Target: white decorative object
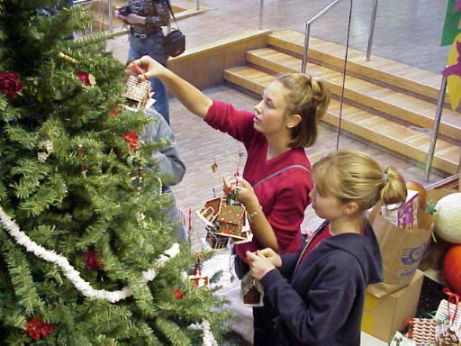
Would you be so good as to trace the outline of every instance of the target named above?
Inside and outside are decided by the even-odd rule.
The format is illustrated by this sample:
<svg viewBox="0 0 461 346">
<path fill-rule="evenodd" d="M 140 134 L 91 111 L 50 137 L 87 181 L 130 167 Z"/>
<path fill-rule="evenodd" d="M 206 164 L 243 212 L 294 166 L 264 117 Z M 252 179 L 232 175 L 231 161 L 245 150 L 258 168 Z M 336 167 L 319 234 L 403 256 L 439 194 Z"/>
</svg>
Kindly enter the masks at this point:
<svg viewBox="0 0 461 346">
<path fill-rule="evenodd" d="M 204 319 L 202 323 L 203 335 L 203 346 L 217 346 L 218 344 L 211 331 L 210 325 L 209 321 L 205 320 Z"/>
<path fill-rule="evenodd" d="M 39 142 L 39 147 L 46 150 L 43 152 L 39 152 L 38 155 L 38 161 L 44 163 L 50 154 L 54 152 L 53 144 L 50 140 L 47 140 Z"/>
<path fill-rule="evenodd" d="M 28 251 L 32 253 L 36 256 L 48 262 L 58 265 L 61 269 L 66 277 L 73 283 L 77 290 L 87 297 L 97 299 L 103 299 L 113 303 L 117 302 L 133 295 L 132 291 L 127 286 L 122 289 L 117 291 L 97 290 L 92 288 L 90 284 L 82 279 L 79 272 L 72 266 L 66 258 L 51 250 L 48 250 L 34 242 L 25 233 L 20 230 L 18 226 L 4 211 L 0 206 L 0 220 L 5 228 L 16 241 Z M 179 244 L 175 243 L 164 254 L 159 257 L 152 268 L 142 273 L 142 281 L 146 283 L 154 279 L 156 275 L 156 270 L 162 266 L 170 259 L 178 255 L 180 251 Z"/>
<path fill-rule="evenodd" d="M 461 193 L 454 193 L 449 195 L 448 195 L 439 200 L 435 207 L 436 211 L 435 232 L 443 239 L 448 242 L 457 244 L 461 244 Z"/>
</svg>

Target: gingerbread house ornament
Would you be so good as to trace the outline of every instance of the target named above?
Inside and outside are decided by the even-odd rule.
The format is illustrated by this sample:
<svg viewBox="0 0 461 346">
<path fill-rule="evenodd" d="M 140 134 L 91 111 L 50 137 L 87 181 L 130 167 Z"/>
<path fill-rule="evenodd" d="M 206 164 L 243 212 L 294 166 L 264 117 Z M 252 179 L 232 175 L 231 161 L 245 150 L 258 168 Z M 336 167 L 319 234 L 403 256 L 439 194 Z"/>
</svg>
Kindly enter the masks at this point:
<svg viewBox="0 0 461 346">
<path fill-rule="evenodd" d="M 123 95 L 127 100 L 127 105 L 136 109 L 144 108 L 149 98 L 150 88 L 150 84 L 149 80 L 145 79 L 141 79 L 136 76 L 129 75 L 126 85 L 126 89 Z"/>
</svg>

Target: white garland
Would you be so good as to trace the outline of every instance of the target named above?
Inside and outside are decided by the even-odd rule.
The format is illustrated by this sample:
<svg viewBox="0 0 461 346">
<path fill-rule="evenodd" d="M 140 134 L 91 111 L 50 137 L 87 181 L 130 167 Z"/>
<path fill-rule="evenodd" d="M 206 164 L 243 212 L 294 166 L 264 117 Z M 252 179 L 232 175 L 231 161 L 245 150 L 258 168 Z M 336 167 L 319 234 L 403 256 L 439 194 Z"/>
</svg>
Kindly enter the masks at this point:
<svg viewBox="0 0 461 346">
<path fill-rule="evenodd" d="M 47 250 L 30 239 L 25 233 L 20 230 L 18 226 L 4 211 L 0 206 L 0 220 L 6 229 L 14 239 L 28 251 L 48 262 L 58 265 L 62 270 L 64 274 L 82 294 L 89 298 L 104 299 L 112 303 L 115 303 L 133 295 L 132 291 L 129 287 L 125 287 L 121 290 L 116 291 L 98 290 L 92 288 L 90 284 L 82 279 L 79 272 L 71 265 L 66 258 L 51 250 Z M 168 260 L 173 258 L 178 255 L 180 251 L 179 244 L 175 243 L 164 254 L 159 257 L 152 268 L 142 273 L 142 281 L 146 283 L 153 280 L 156 275 L 155 269 L 164 265 Z M 211 331 L 209 321 L 203 319 L 202 323 L 203 337 L 203 346 L 217 346 L 217 343 Z"/>
<path fill-rule="evenodd" d="M 48 262 L 53 263 L 59 266 L 65 275 L 83 295 L 90 298 L 103 299 L 113 303 L 117 302 L 133 295 L 131 289 L 127 286 L 122 289 L 117 291 L 97 290 L 92 288 L 90 284 L 82 279 L 79 272 L 72 266 L 66 258 L 51 250 L 48 250 L 31 240 L 25 233 L 20 230 L 18 226 L 4 211 L 0 206 L 0 219 L 6 229 L 14 239 L 28 251 L 33 253 L 36 256 Z M 155 268 L 163 266 L 165 262 L 179 254 L 179 244 L 175 243 L 164 254 L 159 257 L 152 268 L 142 273 L 142 281 L 146 283 L 154 279 L 156 275 Z"/>
<path fill-rule="evenodd" d="M 202 321 L 203 337 L 203 346 L 217 346 L 218 344 L 212 333 L 210 328 L 210 324 L 208 320 L 204 320 Z"/>
</svg>

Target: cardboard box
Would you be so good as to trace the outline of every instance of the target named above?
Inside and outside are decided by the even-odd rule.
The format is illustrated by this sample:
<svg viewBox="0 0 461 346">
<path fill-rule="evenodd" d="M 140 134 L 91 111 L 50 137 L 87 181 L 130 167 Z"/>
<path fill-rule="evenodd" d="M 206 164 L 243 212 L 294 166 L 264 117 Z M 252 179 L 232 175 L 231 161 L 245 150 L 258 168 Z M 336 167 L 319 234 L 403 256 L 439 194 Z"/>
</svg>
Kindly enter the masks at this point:
<svg viewBox="0 0 461 346">
<path fill-rule="evenodd" d="M 404 326 L 404 319 L 411 318 L 415 316 L 424 276 L 423 271 L 417 270 L 409 285 L 387 296 L 381 298 L 377 298 L 368 292 L 366 293 L 361 328 L 362 331 L 388 343 L 390 342 L 394 334 Z"/>
<path fill-rule="evenodd" d="M 418 198 L 419 192 L 412 190 L 407 190 L 407 197 L 405 202 L 401 206 L 400 204 L 388 206 L 382 206 L 381 211 L 383 217 L 400 227 L 411 228 L 418 228 L 417 219 L 417 213 L 419 206 L 418 202 Z"/>
</svg>

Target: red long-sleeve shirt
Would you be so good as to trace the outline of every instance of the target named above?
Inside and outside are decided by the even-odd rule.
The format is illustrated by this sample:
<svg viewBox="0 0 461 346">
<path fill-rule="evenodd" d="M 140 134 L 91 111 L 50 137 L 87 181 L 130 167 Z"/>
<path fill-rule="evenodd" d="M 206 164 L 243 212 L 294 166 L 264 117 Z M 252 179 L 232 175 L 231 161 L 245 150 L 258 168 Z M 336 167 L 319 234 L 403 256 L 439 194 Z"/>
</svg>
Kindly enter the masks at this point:
<svg viewBox="0 0 461 346">
<path fill-rule="evenodd" d="M 281 254 L 292 253 L 299 251 L 301 243 L 300 226 L 303 220 L 305 209 L 310 202 L 309 193 L 313 186 L 311 174 L 311 166 L 303 148 L 292 149 L 272 159 L 267 160 L 268 143 L 263 135 L 254 129 L 253 124 L 254 113 L 246 111 L 236 110 L 232 105 L 214 100 L 204 120 L 214 128 L 227 133 L 237 140 L 243 143 L 247 151 L 248 157 L 244 169 L 243 176 L 252 186 L 264 178 L 286 167 L 299 164 L 308 170 L 297 167 L 289 169 L 257 185 L 254 189 L 265 214 L 275 233 Z M 263 247 L 255 238 L 249 243 L 236 245 L 236 252 L 241 259 L 245 260 L 247 250 L 254 251 Z"/>
</svg>

